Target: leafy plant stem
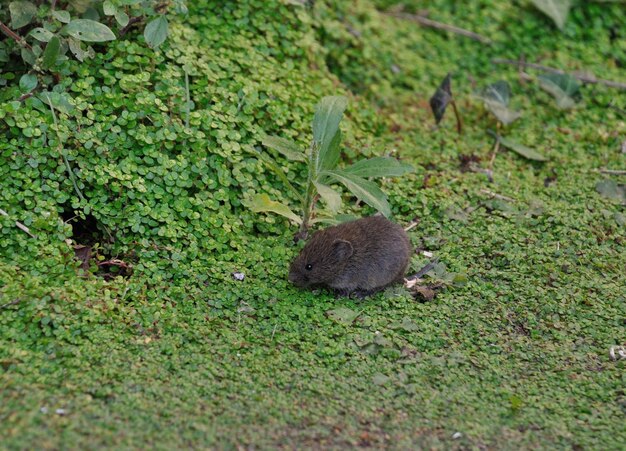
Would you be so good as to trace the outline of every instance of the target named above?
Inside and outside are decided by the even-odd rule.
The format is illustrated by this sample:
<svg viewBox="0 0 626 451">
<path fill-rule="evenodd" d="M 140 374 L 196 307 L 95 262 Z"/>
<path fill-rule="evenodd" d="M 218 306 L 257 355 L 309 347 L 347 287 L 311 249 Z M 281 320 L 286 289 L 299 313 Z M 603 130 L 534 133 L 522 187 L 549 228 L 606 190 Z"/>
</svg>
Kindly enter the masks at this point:
<svg viewBox="0 0 626 451">
<path fill-rule="evenodd" d="M 450 102 L 453 108 L 456 120 L 457 130 L 458 134 L 461 135 L 462 133 L 462 121 L 456 105 L 456 103 L 453 98 Z"/>
<path fill-rule="evenodd" d="M 7 26 L 4 23 L 0 22 L 0 31 L 1 31 L 9 37 L 15 41 L 21 46 L 25 47 L 30 50 L 33 48 L 22 38 L 14 32 Z"/>
<path fill-rule="evenodd" d="M 185 67 L 184 71 L 185 75 L 185 84 L 186 102 L 186 106 L 185 111 L 186 115 L 185 122 L 185 127 L 189 129 L 190 123 L 190 99 L 189 80 L 189 76 L 188 72 Z"/>
<path fill-rule="evenodd" d="M 56 131 L 58 143 L 58 148 L 59 152 L 63 159 L 70 179 L 72 183 L 77 194 L 82 201 L 86 201 L 78 186 L 76 182 L 75 177 L 69 162 L 67 158 L 65 150 L 62 144 L 61 138 L 58 127 L 58 123 L 54 108 L 50 99 L 48 95 L 46 97 L 51 110 Z"/>
<path fill-rule="evenodd" d="M 309 154 L 309 168 L 306 186 L 305 196 L 302 200 L 302 216 L 303 220 L 300 226 L 300 233 L 304 235 L 307 232 L 312 211 L 316 201 L 315 196 L 315 187 L 314 183 L 317 179 L 317 171 L 316 167 L 319 150 L 318 146 L 312 141 Z"/>
</svg>

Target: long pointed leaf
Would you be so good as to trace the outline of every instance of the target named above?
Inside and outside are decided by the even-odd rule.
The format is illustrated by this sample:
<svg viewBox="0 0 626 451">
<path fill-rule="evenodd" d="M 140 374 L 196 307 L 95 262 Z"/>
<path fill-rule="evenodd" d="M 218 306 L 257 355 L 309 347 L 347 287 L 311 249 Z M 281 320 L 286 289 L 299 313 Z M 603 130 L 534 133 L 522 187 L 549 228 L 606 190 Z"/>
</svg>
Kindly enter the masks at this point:
<svg viewBox="0 0 626 451">
<path fill-rule="evenodd" d="M 275 136 L 264 136 L 262 140 L 262 144 L 280 153 L 286 157 L 290 160 L 295 161 L 305 161 L 306 157 L 300 148 L 293 142 L 287 139 Z"/>
<path fill-rule="evenodd" d="M 299 224 L 303 221 L 287 206 L 281 203 L 271 200 L 267 194 L 257 194 L 248 202 L 246 206 L 255 212 L 272 212 L 288 218 Z"/>
<path fill-rule="evenodd" d="M 361 177 L 387 177 L 400 176 L 414 171 L 413 166 L 407 163 L 401 162 L 391 157 L 376 157 L 369 159 L 361 160 L 354 164 L 344 169 L 343 172 L 352 174 Z"/>
<path fill-rule="evenodd" d="M 388 217 L 392 214 L 385 194 L 380 189 L 377 184 L 352 174 L 341 171 L 325 171 L 323 174 L 331 177 L 345 186 L 354 195 L 382 213 L 382 214 Z"/>
<path fill-rule="evenodd" d="M 329 96 L 321 99 L 316 108 L 312 126 L 313 132 L 313 136 L 315 143 L 318 147 L 317 161 L 315 163 L 317 170 L 320 171 L 325 167 L 329 167 L 326 162 L 328 157 L 329 149 L 333 151 L 333 140 L 337 139 L 336 136 L 343 113 L 347 105 L 347 98 L 343 96 Z"/>
<path fill-rule="evenodd" d="M 329 210 L 335 213 L 341 208 L 341 198 L 340 194 L 335 191 L 327 185 L 317 182 L 313 182 L 319 194 L 326 204 L 328 206 Z"/>
</svg>

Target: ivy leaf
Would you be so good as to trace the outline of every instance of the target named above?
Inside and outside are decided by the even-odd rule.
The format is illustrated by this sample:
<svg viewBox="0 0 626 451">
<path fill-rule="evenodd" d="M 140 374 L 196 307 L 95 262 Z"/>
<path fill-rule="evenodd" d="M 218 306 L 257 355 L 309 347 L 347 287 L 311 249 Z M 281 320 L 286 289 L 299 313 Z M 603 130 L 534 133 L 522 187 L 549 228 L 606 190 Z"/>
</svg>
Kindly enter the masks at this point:
<svg viewBox="0 0 626 451">
<path fill-rule="evenodd" d="M 314 163 L 319 173 L 322 169 L 332 169 L 338 158 L 338 153 L 341 136 L 339 132 L 339 125 L 345 109 L 347 105 L 347 98 L 343 96 L 328 96 L 321 99 L 317 105 L 312 125 L 314 142 L 318 147 L 317 159 Z"/>
<path fill-rule="evenodd" d="M 69 37 L 68 40 L 69 48 L 72 53 L 79 61 L 83 62 L 85 59 L 94 57 L 94 52 L 90 46 L 87 51 L 83 50 L 81 43 L 79 40 Z"/>
<path fill-rule="evenodd" d="M 441 121 L 445 113 L 446 108 L 452 99 L 451 86 L 451 75 L 449 72 L 429 101 L 431 109 L 434 115 L 437 125 Z"/>
<path fill-rule="evenodd" d="M 45 28 L 37 27 L 30 31 L 29 35 L 41 42 L 49 42 L 54 36 L 54 34 Z"/>
<path fill-rule="evenodd" d="M 327 185 L 317 182 L 313 182 L 320 196 L 324 201 L 332 213 L 336 213 L 341 207 L 341 203 L 342 203 L 340 194 Z"/>
<path fill-rule="evenodd" d="M 532 0 L 532 2 L 535 6 L 538 9 L 553 20 L 553 21 L 560 30 L 563 30 L 571 5 L 571 0 Z"/>
<path fill-rule="evenodd" d="M 292 141 L 287 139 L 275 136 L 264 136 L 261 141 L 263 145 L 272 149 L 280 153 L 284 156 L 290 160 L 295 161 L 306 161 L 306 157 L 298 145 Z"/>
<path fill-rule="evenodd" d="M 508 109 L 509 99 L 510 101 L 510 87 L 506 81 L 499 81 L 484 88 L 478 95 L 483 101 L 487 108 L 502 124 L 507 125 L 518 119 L 521 115 L 520 113 Z"/>
<path fill-rule="evenodd" d="M 575 78 L 568 74 L 546 74 L 538 77 L 540 87 L 549 93 L 555 98 L 558 108 L 563 109 L 570 109 L 574 107 L 576 103 L 574 97 L 579 93 L 580 85 Z"/>
<path fill-rule="evenodd" d="M 74 19 L 61 30 L 80 41 L 95 42 L 102 42 L 115 40 L 116 38 L 115 34 L 104 24 L 88 19 Z"/>
<path fill-rule="evenodd" d="M 27 25 L 34 19 L 37 14 L 37 7 L 32 3 L 28 1 L 14 1 L 9 4 L 9 10 L 11 18 L 11 24 L 14 29 L 18 29 Z"/>
<path fill-rule="evenodd" d="M 401 162 L 391 157 L 373 157 L 375 158 L 361 160 L 354 164 L 344 169 L 343 172 L 355 175 L 359 177 L 387 177 L 400 176 L 414 171 L 413 166 L 407 163 Z"/>
<path fill-rule="evenodd" d="M 54 10 L 53 12 L 52 10 L 52 15 L 58 20 L 63 23 L 68 23 L 71 21 L 71 17 L 69 12 L 68 11 L 60 10 Z"/>
<path fill-rule="evenodd" d="M 302 223 L 301 218 L 296 215 L 290 208 L 280 202 L 272 201 L 267 194 L 256 194 L 251 200 L 247 202 L 247 207 L 256 212 L 270 212 L 278 214 L 292 220 L 298 224 Z"/>
<path fill-rule="evenodd" d="M 352 174 L 336 170 L 334 171 L 325 171 L 321 175 L 329 176 L 345 186 L 351 193 L 374 208 L 381 212 L 384 216 L 389 217 L 391 212 L 386 196 L 375 183 Z"/>
<path fill-rule="evenodd" d="M 144 35 L 146 42 L 148 46 L 154 49 L 159 47 L 166 39 L 168 35 L 168 22 L 165 16 L 160 16 L 147 24 L 144 31 Z"/>
<path fill-rule="evenodd" d="M 117 10 L 117 9 L 113 3 L 109 0 L 105 1 L 104 0 L 102 7 L 103 7 L 103 11 L 106 16 L 112 16 L 116 14 Z"/>
<path fill-rule="evenodd" d="M 357 317 L 363 312 L 359 311 L 355 311 L 348 308 L 339 308 L 326 311 L 326 315 L 332 320 L 336 322 L 344 325 L 348 325 L 352 324 Z"/>
<path fill-rule="evenodd" d="M 35 89 L 38 84 L 38 80 L 36 75 L 32 74 L 26 74 L 21 77 L 19 82 L 20 90 L 25 93 L 29 92 Z"/>
<path fill-rule="evenodd" d="M 128 24 L 130 20 L 129 16 L 122 10 L 117 10 L 114 16 L 116 20 L 121 27 L 126 27 Z"/>
<path fill-rule="evenodd" d="M 60 48 L 61 44 L 60 39 L 55 35 L 47 44 L 43 54 L 42 66 L 44 69 L 48 69 L 52 67 L 56 62 L 60 52 Z"/>
<path fill-rule="evenodd" d="M 621 185 L 613 180 L 607 179 L 601 181 L 596 184 L 596 189 L 599 194 L 606 198 L 622 202 L 626 202 L 626 185 Z"/>
<path fill-rule="evenodd" d="M 539 161 L 547 161 L 546 157 L 535 150 L 524 145 L 498 135 L 496 136 L 501 145 L 511 150 L 528 159 Z"/>
</svg>

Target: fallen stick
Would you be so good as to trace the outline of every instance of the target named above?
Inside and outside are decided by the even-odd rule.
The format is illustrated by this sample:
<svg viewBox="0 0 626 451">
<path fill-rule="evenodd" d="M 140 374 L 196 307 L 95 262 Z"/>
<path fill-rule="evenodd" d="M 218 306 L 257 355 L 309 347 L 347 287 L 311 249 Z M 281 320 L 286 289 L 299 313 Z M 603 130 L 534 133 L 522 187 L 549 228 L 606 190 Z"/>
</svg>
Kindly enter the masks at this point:
<svg viewBox="0 0 626 451">
<path fill-rule="evenodd" d="M 600 79 L 591 74 L 592 75 L 586 75 L 574 73 L 569 73 L 559 69 L 554 68 L 533 63 L 529 63 L 522 60 L 513 60 L 498 58 L 490 60 L 494 64 L 504 64 L 527 67 L 551 73 L 565 75 L 569 75 L 576 79 L 585 83 L 595 84 L 599 84 L 620 89 L 626 89 L 626 83 L 623 83 L 610 80 Z"/>
<path fill-rule="evenodd" d="M 18 221 L 15 221 L 15 225 L 20 229 L 26 233 L 33 238 L 37 237 L 31 233 L 29 228 L 23 224 Z M 4 216 L 9 217 L 8 213 L 2 209 L 0 209 L 0 213 Z"/>
<path fill-rule="evenodd" d="M 397 18 L 413 21 L 423 26 L 429 27 L 454 33 L 476 40 L 485 44 L 491 44 L 492 40 L 486 37 L 471 31 L 458 27 L 429 19 L 421 15 L 398 12 L 386 12 L 386 14 Z"/>
</svg>

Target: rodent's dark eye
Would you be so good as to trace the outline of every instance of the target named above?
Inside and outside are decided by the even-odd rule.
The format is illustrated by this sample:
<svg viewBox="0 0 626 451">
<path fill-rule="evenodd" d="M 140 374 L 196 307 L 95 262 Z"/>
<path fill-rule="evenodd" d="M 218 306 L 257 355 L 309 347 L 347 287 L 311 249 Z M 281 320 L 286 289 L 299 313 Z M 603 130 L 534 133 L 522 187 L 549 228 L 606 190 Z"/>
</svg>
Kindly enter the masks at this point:
<svg viewBox="0 0 626 451">
<path fill-rule="evenodd" d="M 311 271 L 313 267 L 312 264 L 307 264 L 305 267 L 305 269 L 310 271 L 310 269 Z"/>
</svg>

